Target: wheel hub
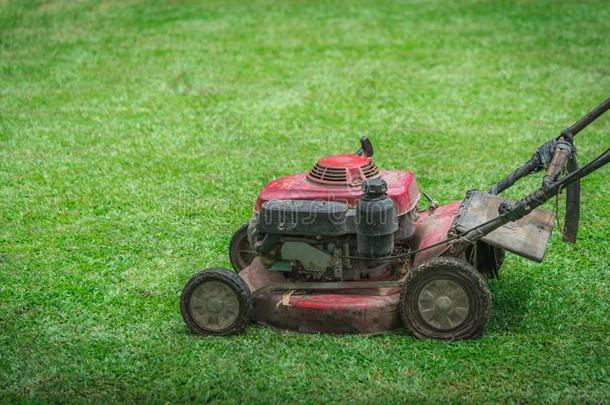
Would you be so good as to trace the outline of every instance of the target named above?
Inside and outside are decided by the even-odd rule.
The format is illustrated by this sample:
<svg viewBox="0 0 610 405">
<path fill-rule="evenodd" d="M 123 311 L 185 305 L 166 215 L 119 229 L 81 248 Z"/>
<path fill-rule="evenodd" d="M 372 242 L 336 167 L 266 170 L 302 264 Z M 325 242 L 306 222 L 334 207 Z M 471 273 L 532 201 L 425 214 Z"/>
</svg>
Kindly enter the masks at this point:
<svg viewBox="0 0 610 405">
<path fill-rule="evenodd" d="M 418 306 L 419 312 L 424 321 L 434 328 L 441 330 L 449 330 L 455 328 L 464 322 L 467 318 L 470 306 L 466 292 L 462 286 L 452 280 L 442 279 L 435 279 L 424 285 L 419 294 L 418 299 Z"/>
<path fill-rule="evenodd" d="M 217 313 L 221 310 L 222 306 L 222 304 L 220 300 L 212 298 L 210 298 L 207 303 L 207 307 L 208 311 L 213 313 Z"/>
<path fill-rule="evenodd" d="M 451 299 L 448 297 L 443 295 L 435 299 L 435 309 L 440 312 L 444 313 L 448 313 L 451 309 L 452 303 Z"/>
</svg>

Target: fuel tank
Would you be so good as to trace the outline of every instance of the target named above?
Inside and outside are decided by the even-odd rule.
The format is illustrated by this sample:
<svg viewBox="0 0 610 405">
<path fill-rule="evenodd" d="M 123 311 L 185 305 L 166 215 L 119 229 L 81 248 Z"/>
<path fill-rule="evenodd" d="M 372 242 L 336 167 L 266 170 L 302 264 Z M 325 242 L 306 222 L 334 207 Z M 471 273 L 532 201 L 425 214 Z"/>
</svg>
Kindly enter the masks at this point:
<svg viewBox="0 0 610 405">
<path fill-rule="evenodd" d="M 387 184 L 387 196 L 394 202 L 398 216 L 408 213 L 416 207 L 420 194 L 414 174 L 408 171 L 379 170 L 370 157 L 351 154 L 342 154 L 325 157 L 319 160 L 309 172 L 296 174 L 272 180 L 260 192 L 254 208 L 255 213 L 258 213 L 262 204 L 271 200 L 321 200 L 345 203 L 353 208 L 363 195 L 362 184 L 365 180 L 372 178 L 382 178 Z"/>
</svg>

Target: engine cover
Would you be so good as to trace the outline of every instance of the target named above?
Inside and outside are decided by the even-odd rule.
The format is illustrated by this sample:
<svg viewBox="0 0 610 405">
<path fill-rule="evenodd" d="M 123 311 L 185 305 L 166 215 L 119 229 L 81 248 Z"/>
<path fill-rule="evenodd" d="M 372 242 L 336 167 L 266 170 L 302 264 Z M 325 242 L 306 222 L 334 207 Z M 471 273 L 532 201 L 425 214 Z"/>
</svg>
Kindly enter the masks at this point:
<svg viewBox="0 0 610 405">
<path fill-rule="evenodd" d="M 254 208 L 255 213 L 259 213 L 262 203 L 273 200 L 318 200 L 340 202 L 353 208 L 363 194 L 360 187 L 327 186 L 313 183 L 307 180 L 305 172 L 272 180 L 260 192 Z M 380 175 L 388 184 L 388 195 L 396 204 L 398 216 L 405 214 L 415 208 L 420 195 L 413 172 L 389 171 L 381 170 Z"/>
<path fill-rule="evenodd" d="M 273 271 L 287 272 L 295 275 L 330 280 L 354 280 L 378 276 L 395 270 L 376 259 L 391 255 L 395 248 L 395 240 L 402 243 L 411 238 L 415 230 L 413 220 L 420 195 L 413 172 L 378 170 L 370 156 L 358 153 L 335 155 L 320 159 L 310 171 L 276 179 L 267 184 L 260 192 L 248 230 L 248 240 L 259 256 L 263 265 Z"/>
</svg>

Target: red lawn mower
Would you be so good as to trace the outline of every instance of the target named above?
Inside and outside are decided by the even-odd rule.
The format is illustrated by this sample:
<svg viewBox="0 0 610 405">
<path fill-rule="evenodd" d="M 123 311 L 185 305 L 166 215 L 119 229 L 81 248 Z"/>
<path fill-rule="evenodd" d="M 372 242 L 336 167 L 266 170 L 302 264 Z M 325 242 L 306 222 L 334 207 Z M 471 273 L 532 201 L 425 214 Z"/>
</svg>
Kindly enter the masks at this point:
<svg viewBox="0 0 610 405">
<path fill-rule="evenodd" d="M 219 268 L 206 269 L 194 275 L 185 286 L 181 298 L 181 313 L 192 332 L 203 335 L 228 335 L 241 332 L 251 320 L 277 328 L 309 333 L 360 334 L 377 334 L 397 328 L 402 324 L 416 337 L 449 340 L 476 338 L 482 334 L 491 312 L 491 296 L 486 281 L 497 276 L 507 251 L 541 263 L 554 223 L 554 214 L 537 207 L 566 189 L 566 215 L 562 237 L 566 242 L 575 243 L 579 217 L 580 179 L 610 162 L 610 149 L 582 167 L 577 165 L 574 136 L 610 108 L 610 97 L 588 114 L 537 149 L 530 160 L 486 191 L 469 190 L 463 200 L 440 206 L 419 189 L 412 171 L 379 170 L 372 159 L 373 147 L 368 138 L 361 138 L 361 148 L 354 154 L 341 154 L 321 158 L 310 171 L 273 180 L 260 191 L 251 220 L 236 231 L 230 243 L 229 254 L 235 272 Z M 541 187 L 516 203 L 504 200 L 497 196 L 524 176 L 546 169 Z M 418 209 L 421 195 L 430 202 L 428 209 Z"/>
</svg>

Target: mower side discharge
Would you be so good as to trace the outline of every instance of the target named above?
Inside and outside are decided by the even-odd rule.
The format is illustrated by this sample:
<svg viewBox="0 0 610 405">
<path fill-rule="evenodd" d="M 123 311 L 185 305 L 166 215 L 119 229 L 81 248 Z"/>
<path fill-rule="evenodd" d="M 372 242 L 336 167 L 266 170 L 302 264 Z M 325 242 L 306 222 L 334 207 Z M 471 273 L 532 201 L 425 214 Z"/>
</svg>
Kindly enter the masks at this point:
<svg viewBox="0 0 610 405">
<path fill-rule="evenodd" d="M 181 315 L 191 330 L 202 335 L 227 335 L 241 332 L 251 320 L 276 328 L 308 333 L 377 334 L 404 326 L 416 337 L 449 340 L 475 338 L 482 334 L 491 313 L 491 296 L 486 280 L 497 276 L 506 250 L 541 263 L 555 222 L 554 214 L 538 207 L 567 187 L 568 192 L 564 239 L 573 243 L 578 227 L 580 179 L 610 162 L 610 149 L 581 168 L 576 164 L 574 136 L 610 108 L 610 97 L 589 114 L 540 147 L 528 162 L 485 192 L 474 190 L 467 192 L 464 200 L 440 206 L 425 194 L 431 205 L 426 209 L 417 208 L 420 194 L 413 172 L 379 170 L 372 160 L 373 148 L 368 138 L 362 138 L 360 148 L 356 153 L 330 156 L 320 159 L 310 171 L 273 180 L 260 192 L 250 221 L 236 232 L 231 241 L 229 256 L 237 273 L 222 268 L 199 271 L 186 285 L 181 296 Z M 545 169 L 546 173 L 541 187 L 519 201 L 511 202 L 496 196 L 524 176 Z"/>
</svg>

